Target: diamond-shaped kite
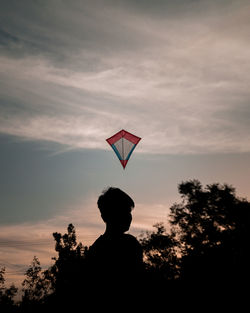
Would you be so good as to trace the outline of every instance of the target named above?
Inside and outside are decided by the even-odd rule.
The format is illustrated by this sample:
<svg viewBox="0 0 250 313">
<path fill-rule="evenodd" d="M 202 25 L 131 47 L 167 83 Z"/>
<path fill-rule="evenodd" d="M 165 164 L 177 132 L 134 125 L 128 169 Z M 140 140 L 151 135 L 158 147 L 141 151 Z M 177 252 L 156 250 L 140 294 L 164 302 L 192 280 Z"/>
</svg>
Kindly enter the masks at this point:
<svg viewBox="0 0 250 313">
<path fill-rule="evenodd" d="M 141 138 L 134 135 L 124 130 L 122 130 L 117 133 L 106 140 L 110 145 L 113 149 L 120 161 L 124 169 L 126 169 L 125 168 L 130 157 L 133 151 L 138 143 L 141 139 Z"/>
</svg>

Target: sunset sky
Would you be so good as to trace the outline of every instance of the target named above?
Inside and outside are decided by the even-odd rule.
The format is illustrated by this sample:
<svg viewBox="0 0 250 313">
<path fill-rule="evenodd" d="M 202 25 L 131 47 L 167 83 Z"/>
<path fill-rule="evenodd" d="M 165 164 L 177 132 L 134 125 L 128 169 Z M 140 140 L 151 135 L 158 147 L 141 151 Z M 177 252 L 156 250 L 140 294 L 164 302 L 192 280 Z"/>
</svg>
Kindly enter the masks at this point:
<svg viewBox="0 0 250 313">
<path fill-rule="evenodd" d="M 0 0 L 0 218 L 0 266 L 6 266 L 8 281 L 19 284 L 34 255 L 39 258 L 44 268 L 51 264 L 51 257 L 55 256 L 52 232 L 65 232 L 69 222 L 75 225 L 79 241 L 86 245 L 91 244 L 104 230 L 104 225 L 99 215 L 96 202 L 103 189 L 109 186 L 116 186 L 127 192 L 135 200 L 131 233 L 137 236 L 142 230 L 150 230 L 155 222 L 168 222 L 168 208 L 176 201 L 180 201 L 177 184 L 189 179 L 199 179 L 203 185 L 217 182 L 233 185 L 238 196 L 250 198 L 250 5 L 249 0 L 107 0 L 100 1 L 90 0 Z M 126 130 L 142 138 L 124 170 L 105 139 L 122 129 Z"/>
</svg>

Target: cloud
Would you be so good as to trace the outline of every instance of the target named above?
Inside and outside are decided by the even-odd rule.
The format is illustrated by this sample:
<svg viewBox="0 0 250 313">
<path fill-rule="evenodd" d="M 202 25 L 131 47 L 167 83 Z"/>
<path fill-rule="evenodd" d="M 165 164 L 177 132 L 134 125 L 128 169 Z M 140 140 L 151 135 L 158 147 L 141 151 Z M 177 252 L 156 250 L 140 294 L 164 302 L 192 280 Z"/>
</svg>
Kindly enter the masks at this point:
<svg viewBox="0 0 250 313">
<path fill-rule="evenodd" d="M 178 1 L 177 7 L 167 4 L 172 15 L 166 10 L 164 15 L 160 10 L 153 10 L 149 3 L 132 13 L 133 4 L 126 6 L 122 1 L 117 5 L 107 5 L 100 11 L 97 3 L 87 6 L 83 5 L 79 2 L 67 8 L 62 0 L 59 13 L 48 13 L 45 21 L 42 12 L 48 12 L 48 3 L 39 11 L 39 5 L 32 5 L 26 13 L 22 8 L 15 22 L 6 21 L 3 33 L 4 48 L 0 58 L 1 70 L 1 106 L 0 132 L 28 139 L 52 141 L 67 145 L 71 148 L 90 148 L 107 149 L 104 139 L 120 129 L 124 128 L 144 138 L 136 151 L 147 153 L 195 153 L 250 152 L 249 120 L 250 110 L 248 104 L 250 96 L 249 87 L 249 44 L 247 32 L 249 25 L 249 12 L 247 4 L 243 1 L 229 8 L 224 1 L 219 7 L 220 14 L 216 13 L 216 4 L 207 7 L 204 1 L 199 1 L 194 10 L 183 11 L 183 8 L 193 8 L 192 2 L 183 7 Z"/>
</svg>

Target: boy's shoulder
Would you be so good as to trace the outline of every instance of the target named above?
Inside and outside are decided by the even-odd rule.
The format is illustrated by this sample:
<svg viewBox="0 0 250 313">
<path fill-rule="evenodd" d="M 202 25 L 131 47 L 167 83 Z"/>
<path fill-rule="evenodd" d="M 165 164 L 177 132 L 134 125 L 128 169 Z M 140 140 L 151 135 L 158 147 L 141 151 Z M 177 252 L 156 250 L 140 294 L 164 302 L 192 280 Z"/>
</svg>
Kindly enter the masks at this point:
<svg viewBox="0 0 250 313">
<path fill-rule="evenodd" d="M 123 239 L 135 244 L 139 244 L 139 242 L 136 237 L 128 233 L 124 233 L 126 234 L 123 234 Z"/>
<path fill-rule="evenodd" d="M 100 246 L 98 245 L 102 245 L 105 240 L 104 235 L 100 235 L 93 243 L 94 244 L 90 245 L 89 249 L 91 249 Z"/>
<path fill-rule="evenodd" d="M 102 246 L 108 244 L 115 244 L 116 242 L 120 242 L 120 244 L 131 245 L 136 246 L 140 246 L 140 244 L 136 237 L 130 234 L 126 233 L 116 237 L 111 237 L 107 236 L 104 234 L 99 236 L 95 241 L 90 247 L 90 249 L 94 249 Z"/>
</svg>

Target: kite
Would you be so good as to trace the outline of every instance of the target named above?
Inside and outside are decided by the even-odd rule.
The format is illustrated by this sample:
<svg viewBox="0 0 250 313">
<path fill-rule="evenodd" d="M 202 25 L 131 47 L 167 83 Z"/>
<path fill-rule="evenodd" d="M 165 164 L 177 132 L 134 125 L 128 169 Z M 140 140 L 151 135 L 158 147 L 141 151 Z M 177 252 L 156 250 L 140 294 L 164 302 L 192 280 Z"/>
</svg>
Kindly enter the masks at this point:
<svg viewBox="0 0 250 313">
<path fill-rule="evenodd" d="M 122 130 L 105 140 L 110 144 L 110 145 L 116 154 L 120 161 L 124 169 L 126 169 L 125 168 L 130 157 L 133 151 L 138 143 L 141 139 L 141 138 L 134 135 L 124 130 Z"/>
</svg>

